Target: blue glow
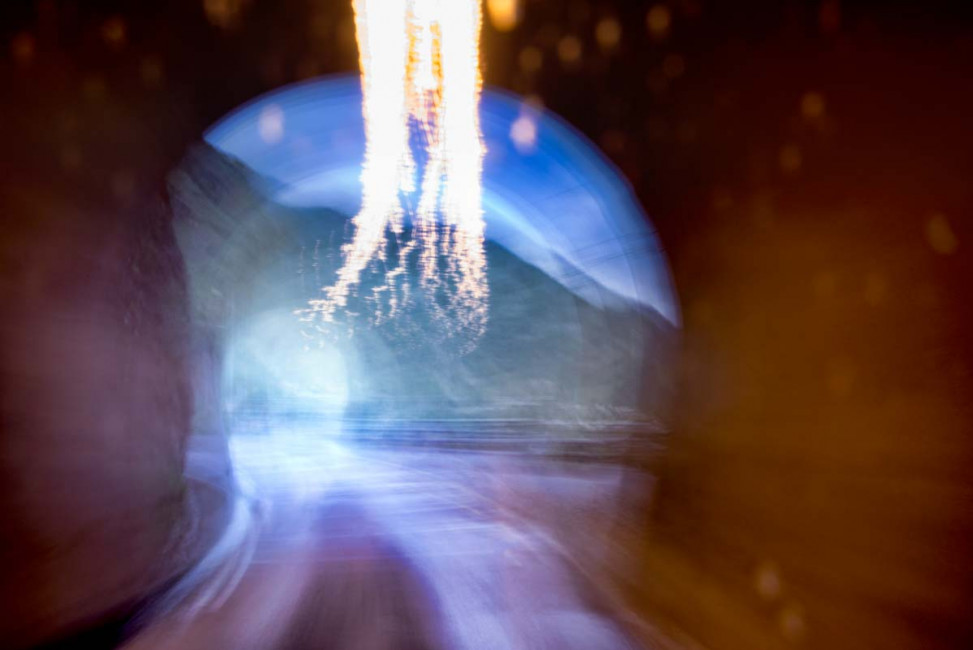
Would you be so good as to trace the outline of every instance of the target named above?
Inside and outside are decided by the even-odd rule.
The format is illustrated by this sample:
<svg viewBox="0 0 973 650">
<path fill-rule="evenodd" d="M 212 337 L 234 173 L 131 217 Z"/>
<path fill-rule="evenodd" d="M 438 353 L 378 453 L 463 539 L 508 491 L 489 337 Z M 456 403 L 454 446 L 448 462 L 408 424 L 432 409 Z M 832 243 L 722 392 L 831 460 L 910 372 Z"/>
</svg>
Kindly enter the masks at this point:
<svg viewBox="0 0 973 650">
<path fill-rule="evenodd" d="M 602 304 L 607 293 L 653 308 L 675 325 L 679 324 L 678 308 L 665 256 L 655 233 L 627 183 L 596 148 L 580 134 L 550 112 L 527 107 L 520 97 L 491 90 L 482 93 L 481 124 L 487 149 L 483 181 L 486 236 L 542 270 L 591 303 Z M 206 142 L 272 180 L 277 188 L 272 199 L 289 206 L 326 206 L 350 215 L 358 211 L 361 193 L 360 172 L 364 148 L 360 85 L 357 77 L 331 77 L 289 86 L 267 93 L 224 117 L 205 134 Z M 536 126 L 536 141 L 527 154 L 518 150 L 510 136 L 512 123 L 526 113 Z M 261 126 L 261 117 L 273 119 L 273 138 Z"/>
</svg>

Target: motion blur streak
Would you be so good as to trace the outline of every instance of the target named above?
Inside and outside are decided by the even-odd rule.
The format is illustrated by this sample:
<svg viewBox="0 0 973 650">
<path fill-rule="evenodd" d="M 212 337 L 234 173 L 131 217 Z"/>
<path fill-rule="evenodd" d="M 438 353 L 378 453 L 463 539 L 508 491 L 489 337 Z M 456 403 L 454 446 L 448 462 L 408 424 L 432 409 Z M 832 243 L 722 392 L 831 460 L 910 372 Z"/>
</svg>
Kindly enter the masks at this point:
<svg viewBox="0 0 973 650">
<path fill-rule="evenodd" d="M 374 289 L 376 294 L 387 293 L 387 316 L 394 316 L 399 306 L 398 284 L 408 281 L 405 269 L 417 248 L 422 288 L 432 296 L 428 303 L 438 318 L 457 321 L 460 329 L 478 338 L 486 322 L 487 288 L 483 245 L 482 184 L 483 148 L 478 116 L 480 90 L 479 59 L 480 5 L 474 0 L 443 2 L 435 0 L 357 0 L 354 5 L 363 89 L 362 111 L 365 125 L 366 149 L 362 172 L 362 207 L 353 220 L 356 230 L 353 239 L 343 249 L 345 260 L 334 285 L 325 289 L 323 298 L 309 301 L 309 308 L 301 312 L 306 320 L 332 321 L 336 310 L 346 306 L 349 293 L 359 284 L 362 273 L 373 260 L 385 261 L 390 268 L 385 285 Z M 402 243 L 403 198 L 416 190 L 417 165 L 409 143 L 414 126 L 419 132 L 425 161 L 412 238 Z M 385 259 L 389 231 L 400 245 L 396 259 Z M 442 211 L 444 226 L 438 226 L 437 211 Z M 445 259 L 445 269 L 440 269 L 440 258 Z M 439 279 L 445 270 L 445 283 Z"/>
<path fill-rule="evenodd" d="M 401 219 L 398 193 L 400 189 L 408 189 L 409 169 L 411 162 L 408 144 L 409 133 L 405 103 L 404 63 L 408 50 L 405 0 L 385 0 L 379 3 L 363 0 L 354 3 L 357 35 L 360 50 L 364 92 L 362 105 L 366 134 L 366 153 L 362 171 L 363 199 L 361 210 L 354 219 L 356 230 L 353 241 L 344 248 L 345 264 L 339 272 L 338 282 L 327 293 L 330 300 L 312 303 L 312 308 L 320 308 L 327 319 L 330 311 L 345 304 L 348 292 L 372 258 L 379 254 L 385 230 L 390 224 L 394 229 Z M 381 10 L 380 20 L 368 20 L 369 8 L 376 4 Z"/>
</svg>

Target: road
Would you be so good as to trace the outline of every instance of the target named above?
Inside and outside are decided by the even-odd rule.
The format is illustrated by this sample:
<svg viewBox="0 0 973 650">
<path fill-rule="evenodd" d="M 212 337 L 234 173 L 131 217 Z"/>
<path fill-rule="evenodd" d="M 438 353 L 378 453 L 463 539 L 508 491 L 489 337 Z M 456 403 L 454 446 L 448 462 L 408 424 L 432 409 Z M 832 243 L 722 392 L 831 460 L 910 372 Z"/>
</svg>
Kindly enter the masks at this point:
<svg viewBox="0 0 973 650">
<path fill-rule="evenodd" d="M 511 455 L 404 451 L 359 447 L 310 431 L 279 431 L 272 435 L 235 437 L 231 442 L 232 457 L 248 495 L 245 523 L 233 525 L 217 568 L 177 589 L 178 598 L 162 599 L 144 629 L 124 646 L 133 650 L 165 649 L 194 650 L 298 649 L 395 650 L 446 648 L 492 650 L 532 648 L 610 650 L 637 647 L 599 604 L 549 528 L 523 515 L 549 502 L 610 501 L 619 476 L 611 469 L 589 470 L 580 478 L 563 473 L 538 473 Z"/>
</svg>

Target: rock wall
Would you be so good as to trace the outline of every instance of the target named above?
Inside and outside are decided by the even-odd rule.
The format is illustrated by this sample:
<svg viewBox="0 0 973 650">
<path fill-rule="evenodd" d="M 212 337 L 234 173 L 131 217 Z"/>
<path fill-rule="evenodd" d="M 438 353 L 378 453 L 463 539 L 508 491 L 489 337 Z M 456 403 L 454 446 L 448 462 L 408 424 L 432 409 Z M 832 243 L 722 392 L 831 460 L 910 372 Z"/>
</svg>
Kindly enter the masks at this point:
<svg viewBox="0 0 973 650">
<path fill-rule="evenodd" d="M 3 542 L 0 559 L 0 636 L 10 648 L 60 636 L 95 623 L 130 605 L 183 568 L 173 554 L 185 515 L 184 451 L 193 407 L 188 383 L 187 315 L 183 268 L 163 201 L 147 196 L 124 207 L 102 203 L 48 184 L 22 185 L 2 197 L 2 236 L 0 240 L 0 287 L 4 308 L 0 323 L 0 383 L 3 401 L 0 407 L 0 516 Z"/>
<path fill-rule="evenodd" d="M 970 523 L 970 435 L 969 308 L 959 287 L 965 282 L 952 272 L 970 263 L 938 252 L 924 240 L 920 223 L 894 212 L 815 210 L 750 229 L 743 208 L 723 227 L 700 235 L 685 274 L 696 282 L 686 296 L 686 349 L 681 416 L 661 472 L 658 506 L 651 528 L 658 545 L 643 555 L 640 592 L 706 645 L 715 648 L 866 648 L 967 647 L 970 640 L 969 591 L 973 569 L 967 549 L 973 533 Z"/>
</svg>

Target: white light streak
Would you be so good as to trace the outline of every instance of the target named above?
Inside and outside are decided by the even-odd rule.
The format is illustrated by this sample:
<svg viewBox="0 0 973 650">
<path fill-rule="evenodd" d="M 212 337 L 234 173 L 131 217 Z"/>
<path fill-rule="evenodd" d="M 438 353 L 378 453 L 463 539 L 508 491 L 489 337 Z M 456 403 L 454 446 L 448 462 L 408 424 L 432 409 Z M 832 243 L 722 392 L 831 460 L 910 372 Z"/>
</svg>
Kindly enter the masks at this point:
<svg viewBox="0 0 973 650">
<path fill-rule="evenodd" d="M 362 207 L 353 220 L 355 237 L 342 248 L 344 259 L 335 283 L 299 313 L 308 321 L 332 322 L 338 309 L 345 308 L 370 264 L 381 261 L 387 268 L 384 284 L 374 290 L 376 295 L 387 292 L 387 316 L 394 316 L 409 293 L 408 260 L 417 260 L 420 288 L 428 294 L 425 303 L 450 335 L 461 333 L 475 341 L 485 329 L 488 293 L 485 266 L 481 176 L 484 151 L 478 114 L 481 83 L 479 68 L 480 3 L 476 0 L 353 0 L 362 79 L 366 148 L 362 174 Z M 413 132 L 419 135 L 427 158 L 417 187 L 417 166 L 409 143 Z M 412 234 L 400 240 L 409 197 L 418 188 L 419 196 L 412 216 Z M 384 259 L 389 236 L 395 237 L 400 249 L 396 260 Z"/>
</svg>

